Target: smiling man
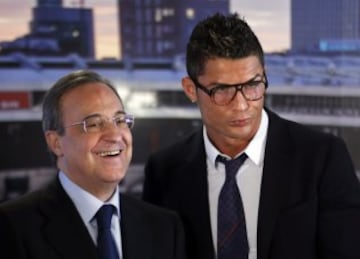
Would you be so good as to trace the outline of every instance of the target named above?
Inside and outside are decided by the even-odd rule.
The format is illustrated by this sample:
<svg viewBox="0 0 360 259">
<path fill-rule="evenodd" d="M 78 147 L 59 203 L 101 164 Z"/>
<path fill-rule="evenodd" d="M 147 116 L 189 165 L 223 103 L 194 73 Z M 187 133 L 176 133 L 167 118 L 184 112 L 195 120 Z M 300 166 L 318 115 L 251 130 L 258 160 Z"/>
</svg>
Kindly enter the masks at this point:
<svg viewBox="0 0 360 259">
<path fill-rule="evenodd" d="M 126 112 L 122 100 L 111 83 L 94 72 L 88 71 L 76 71 L 60 79 L 46 94 L 43 105 L 43 129 L 47 144 L 56 162 L 59 173 L 55 181 L 45 188 L 0 206 L 0 248 L 1 258 L 14 259 L 42 258 L 51 259 L 55 258 L 120 259 L 144 259 L 181 259 L 185 258 L 183 229 L 180 220 L 176 214 L 153 206 L 119 193 L 118 185 L 127 172 L 132 156 L 132 138 L 131 129 L 134 124 L 134 117 Z"/>
<path fill-rule="evenodd" d="M 184 139 L 152 155 L 147 162 L 143 196 L 145 200 L 178 211 L 184 223 L 188 256 L 192 259 L 340 259 L 360 258 L 360 188 L 351 159 L 343 141 L 337 137 L 312 130 L 297 123 L 286 120 L 263 106 L 268 85 L 263 51 L 258 39 L 246 22 L 235 14 L 227 16 L 215 14 L 196 25 L 189 39 L 186 56 L 187 75 L 182 80 L 182 87 L 187 97 L 198 105 L 203 123 L 203 127 Z"/>
</svg>

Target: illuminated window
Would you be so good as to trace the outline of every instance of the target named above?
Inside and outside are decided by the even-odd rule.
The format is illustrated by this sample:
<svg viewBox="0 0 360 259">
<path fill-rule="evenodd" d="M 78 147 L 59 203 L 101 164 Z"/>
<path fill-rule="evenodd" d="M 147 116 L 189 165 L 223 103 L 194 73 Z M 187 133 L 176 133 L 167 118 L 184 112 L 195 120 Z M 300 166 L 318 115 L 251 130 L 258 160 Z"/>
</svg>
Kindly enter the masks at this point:
<svg viewBox="0 0 360 259">
<path fill-rule="evenodd" d="M 162 17 L 161 10 L 162 9 L 156 8 L 155 13 L 155 22 L 159 23 L 160 22 L 162 21 Z"/>
<path fill-rule="evenodd" d="M 80 33 L 78 30 L 74 30 L 72 33 L 73 38 L 75 38 L 79 37 Z"/>
<path fill-rule="evenodd" d="M 149 92 L 143 91 L 145 92 L 136 92 L 129 96 L 128 103 L 128 108 L 131 109 L 148 108 L 157 106 L 157 101 L 156 94 L 153 92 L 147 91 Z"/>
<path fill-rule="evenodd" d="M 193 8 L 187 8 L 186 11 L 186 18 L 189 19 L 194 19 L 195 16 L 195 12 Z"/>
<path fill-rule="evenodd" d="M 163 16 L 174 16 L 174 12 L 175 13 L 173 8 L 165 8 L 162 10 Z"/>
</svg>

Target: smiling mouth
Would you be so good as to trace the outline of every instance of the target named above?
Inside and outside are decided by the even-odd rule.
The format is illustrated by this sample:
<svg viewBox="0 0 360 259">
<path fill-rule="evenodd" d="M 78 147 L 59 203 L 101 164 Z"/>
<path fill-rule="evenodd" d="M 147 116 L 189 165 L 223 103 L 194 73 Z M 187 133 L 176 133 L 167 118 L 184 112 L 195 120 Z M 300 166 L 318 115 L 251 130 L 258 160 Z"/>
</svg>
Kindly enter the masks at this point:
<svg viewBox="0 0 360 259">
<path fill-rule="evenodd" d="M 98 152 L 97 154 L 102 157 L 107 157 L 111 156 L 110 157 L 119 155 L 120 154 L 122 150 L 114 150 L 112 151 L 106 151 Z"/>
</svg>

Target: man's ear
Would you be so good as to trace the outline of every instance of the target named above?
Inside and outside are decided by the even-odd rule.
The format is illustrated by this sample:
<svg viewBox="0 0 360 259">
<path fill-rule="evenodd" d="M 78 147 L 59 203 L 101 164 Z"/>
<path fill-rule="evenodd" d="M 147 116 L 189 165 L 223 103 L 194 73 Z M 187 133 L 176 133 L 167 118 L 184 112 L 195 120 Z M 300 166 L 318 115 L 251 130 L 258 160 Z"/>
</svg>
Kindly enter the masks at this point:
<svg viewBox="0 0 360 259">
<path fill-rule="evenodd" d="M 60 136 L 58 133 L 58 132 L 51 130 L 45 132 L 45 138 L 48 146 L 51 151 L 58 157 L 62 156 L 63 154 L 60 140 Z"/>
<path fill-rule="evenodd" d="M 184 91 L 186 95 L 190 100 L 193 104 L 194 103 L 198 100 L 197 99 L 196 87 L 193 81 L 188 77 L 184 77 L 182 80 L 182 86 Z"/>
</svg>

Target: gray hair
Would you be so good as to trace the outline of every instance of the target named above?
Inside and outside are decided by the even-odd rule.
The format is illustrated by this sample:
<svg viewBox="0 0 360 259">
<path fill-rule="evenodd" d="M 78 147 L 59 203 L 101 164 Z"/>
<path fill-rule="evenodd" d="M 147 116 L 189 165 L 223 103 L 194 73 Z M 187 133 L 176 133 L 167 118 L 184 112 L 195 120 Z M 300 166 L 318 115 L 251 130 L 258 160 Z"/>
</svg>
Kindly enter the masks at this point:
<svg viewBox="0 0 360 259">
<path fill-rule="evenodd" d="M 64 94 L 75 88 L 87 83 L 96 82 L 104 83 L 106 85 L 114 92 L 119 99 L 121 103 L 123 103 L 116 89 L 109 80 L 106 79 L 94 72 L 89 70 L 78 70 L 70 73 L 59 79 L 49 90 L 46 94 L 43 101 L 42 112 L 42 127 L 44 132 L 49 130 L 53 130 L 57 131 L 60 135 L 64 135 L 64 127 L 62 119 L 61 100 Z"/>
</svg>

